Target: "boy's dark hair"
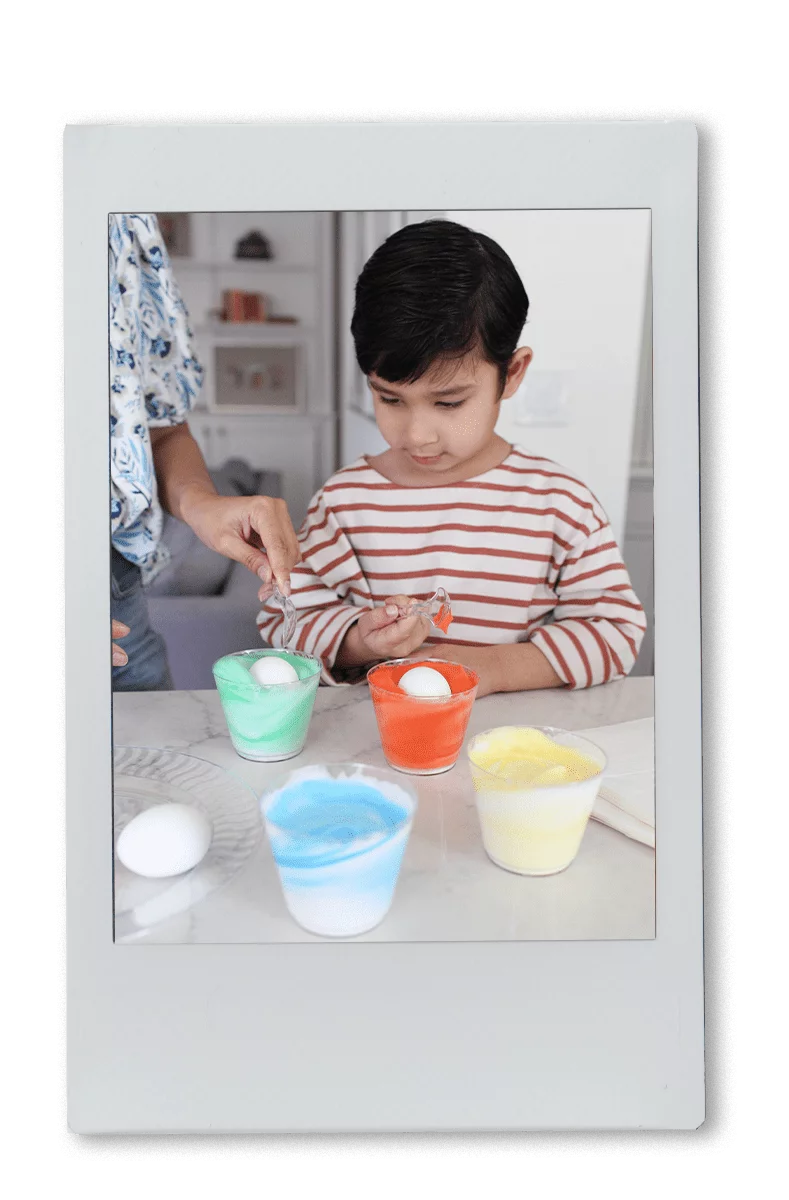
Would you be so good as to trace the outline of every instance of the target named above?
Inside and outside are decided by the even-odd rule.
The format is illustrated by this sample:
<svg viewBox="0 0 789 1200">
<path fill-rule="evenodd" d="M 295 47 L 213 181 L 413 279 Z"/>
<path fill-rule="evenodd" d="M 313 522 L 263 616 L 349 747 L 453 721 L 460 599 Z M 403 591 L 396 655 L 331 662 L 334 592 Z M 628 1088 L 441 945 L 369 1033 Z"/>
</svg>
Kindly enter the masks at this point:
<svg viewBox="0 0 789 1200">
<path fill-rule="evenodd" d="M 354 313 L 351 324 L 358 364 L 366 376 L 372 372 L 392 383 L 417 381 L 435 362 L 455 360 L 473 351 L 498 368 L 501 388 L 505 385 L 508 367 L 527 318 L 529 302 L 524 286 L 509 256 L 493 239 L 457 223 L 442 219 L 431 219 L 399 229 L 377 248 L 363 268 L 356 285 Z"/>
</svg>

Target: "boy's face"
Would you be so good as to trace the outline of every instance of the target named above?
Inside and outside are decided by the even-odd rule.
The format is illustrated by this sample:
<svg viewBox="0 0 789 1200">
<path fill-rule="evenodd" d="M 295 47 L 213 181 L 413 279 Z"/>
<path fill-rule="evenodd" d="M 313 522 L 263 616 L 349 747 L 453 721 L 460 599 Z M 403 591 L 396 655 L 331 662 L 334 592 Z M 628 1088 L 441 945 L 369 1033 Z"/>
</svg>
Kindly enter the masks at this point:
<svg viewBox="0 0 789 1200">
<path fill-rule="evenodd" d="M 367 379 L 374 398 L 376 419 L 381 434 L 391 447 L 402 456 L 415 471 L 432 477 L 455 472 L 465 464 L 483 458 L 493 443 L 500 400 L 510 397 L 521 383 L 533 353 L 526 347 L 516 350 L 511 361 L 504 390 L 500 394 L 500 379 L 497 367 L 470 354 L 454 362 L 436 364 L 415 383 L 389 383 L 372 373 Z"/>
</svg>

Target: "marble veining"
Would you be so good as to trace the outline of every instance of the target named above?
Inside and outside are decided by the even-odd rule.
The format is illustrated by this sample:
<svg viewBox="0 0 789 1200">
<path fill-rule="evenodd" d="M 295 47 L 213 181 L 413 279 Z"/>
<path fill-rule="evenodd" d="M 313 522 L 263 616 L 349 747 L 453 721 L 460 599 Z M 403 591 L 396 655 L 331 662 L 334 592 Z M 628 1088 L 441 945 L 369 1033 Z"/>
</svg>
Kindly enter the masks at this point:
<svg viewBox="0 0 789 1200">
<path fill-rule="evenodd" d="M 655 854 L 652 850 L 594 821 L 589 824 L 576 860 L 560 875 L 533 879 L 508 873 L 490 862 L 482 847 L 469 767 L 463 750 L 456 766 L 444 775 L 408 778 L 417 784 L 419 804 L 391 910 L 381 925 L 352 941 L 411 941 L 641 939 L 654 937 Z M 300 757 L 283 763 L 253 763 L 242 759 L 233 751 L 216 691 L 116 694 L 113 721 L 115 745 L 163 746 L 209 760 L 243 778 L 259 795 L 294 767 L 316 763 L 353 761 L 385 767 L 368 688 L 364 686 L 319 689 L 306 746 Z M 151 928 L 138 942 L 250 943 L 323 941 L 299 928 L 287 913 L 269 847 L 264 838 L 242 871 L 225 889 L 208 897 L 189 912 Z M 553 725 L 573 730 L 618 723 L 653 715 L 653 680 L 639 677 L 585 690 L 500 694 L 475 702 L 466 738 L 503 723 Z"/>
</svg>

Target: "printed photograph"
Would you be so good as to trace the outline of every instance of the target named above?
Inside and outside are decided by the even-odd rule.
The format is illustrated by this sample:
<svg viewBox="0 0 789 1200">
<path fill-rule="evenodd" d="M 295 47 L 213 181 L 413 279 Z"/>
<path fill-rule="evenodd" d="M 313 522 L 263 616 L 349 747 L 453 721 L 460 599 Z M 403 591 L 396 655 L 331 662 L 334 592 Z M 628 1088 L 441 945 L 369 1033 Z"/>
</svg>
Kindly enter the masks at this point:
<svg viewBox="0 0 789 1200">
<path fill-rule="evenodd" d="M 114 934 L 119 944 L 632 940 L 655 938 L 654 669 L 651 229 L 648 209 L 565 210 L 116 213 L 108 214 L 109 507 L 114 783 Z"/>
</svg>

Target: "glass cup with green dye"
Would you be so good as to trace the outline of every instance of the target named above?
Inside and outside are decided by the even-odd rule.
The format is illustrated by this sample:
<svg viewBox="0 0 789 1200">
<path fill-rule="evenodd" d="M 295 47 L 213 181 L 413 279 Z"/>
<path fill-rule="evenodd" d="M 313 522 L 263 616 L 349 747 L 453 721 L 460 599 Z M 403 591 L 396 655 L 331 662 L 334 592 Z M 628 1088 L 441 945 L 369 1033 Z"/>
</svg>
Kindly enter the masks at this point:
<svg viewBox="0 0 789 1200">
<path fill-rule="evenodd" d="M 213 673 L 232 743 L 237 753 L 247 760 L 266 762 L 286 760 L 299 754 L 305 743 L 320 677 L 321 665 L 318 659 L 298 651 L 262 649 L 244 651 L 224 656 L 213 665 Z M 267 656 L 276 656 L 290 664 L 298 676 L 297 681 L 265 686 L 257 683 L 249 672 L 256 661 Z"/>
</svg>

